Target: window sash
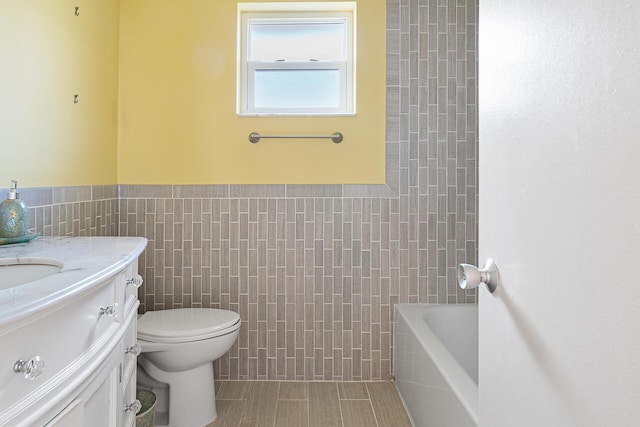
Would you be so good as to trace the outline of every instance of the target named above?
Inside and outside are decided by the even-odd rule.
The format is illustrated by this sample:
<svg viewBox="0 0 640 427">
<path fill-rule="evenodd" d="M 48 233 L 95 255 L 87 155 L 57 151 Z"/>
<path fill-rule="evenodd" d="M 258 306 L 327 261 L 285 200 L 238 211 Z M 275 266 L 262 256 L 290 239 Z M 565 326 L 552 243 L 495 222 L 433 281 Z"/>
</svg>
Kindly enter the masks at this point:
<svg viewBox="0 0 640 427">
<path fill-rule="evenodd" d="M 355 2 L 292 3 L 265 3 L 239 4 L 238 27 L 238 61 L 237 114 L 242 115 L 336 115 L 355 115 Z M 250 41 L 249 22 L 258 23 L 286 23 L 293 24 L 334 23 L 339 22 L 345 24 L 345 45 L 346 57 L 339 60 L 303 61 L 253 61 L 249 59 L 249 45 Z M 280 107 L 268 108 L 257 108 L 255 104 L 256 72 L 272 70 L 322 70 L 333 69 L 339 72 L 339 106 L 335 108 L 309 107 L 284 108 Z"/>
<path fill-rule="evenodd" d="M 348 102 L 347 61 L 341 61 L 285 62 L 247 61 L 247 97 L 246 113 L 299 114 L 340 114 L 345 112 L 348 107 Z M 268 71 L 271 70 L 279 71 L 277 70 L 294 72 L 298 70 L 311 71 L 334 70 L 338 71 L 339 75 L 338 92 L 338 106 L 334 108 L 314 106 L 308 107 L 256 107 L 256 89 L 255 85 L 256 73 L 260 71 Z"/>
<path fill-rule="evenodd" d="M 306 30 L 310 30 L 313 25 L 317 25 L 320 28 L 327 25 L 339 25 L 342 33 L 339 43 L 343 45 L 339 47 L 340 52 L 329 55 L 318 52 L 295 58 L 284 58 L 288 60 L 302 61 L 311 59 L 330 60 L 340 60 L 344 61 L 348 60 L 349 55 L 348 53 L 350 40 L 348 35 L 350 28 L 347 17 L 343 16 L 337 17 L 321 17 L 305 18 L 301 17 L 291 18 L 247 18 L 246 41 L 247 46 L 246 57 L 246 61 L 258 60 L 262 60 L 253 55 L 252 50 L 254 46 L 254 34 L 252 30 L 254 25 L 259 26 L 295 26 L 306 27 Z M 282 55 L 278 57 L 269 58 L 265 60 L 273 60 L 282 59 Z M 300 46 L 293 46 L 293 50 L 297 50 Z M 291 44 L 299 44 L 298 40 Z M 314 40 L 308 40 L 310 43 Z"/>
</svg>

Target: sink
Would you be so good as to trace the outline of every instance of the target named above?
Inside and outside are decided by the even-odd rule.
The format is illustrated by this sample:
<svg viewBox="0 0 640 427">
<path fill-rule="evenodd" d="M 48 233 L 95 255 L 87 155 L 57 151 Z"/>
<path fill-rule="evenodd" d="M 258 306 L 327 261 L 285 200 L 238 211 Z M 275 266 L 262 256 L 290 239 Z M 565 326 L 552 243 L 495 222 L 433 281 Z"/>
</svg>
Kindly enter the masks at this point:
<svg viewBox="0 0 640 427">
<path fill-rule="evenodd" d="M 10 259 L 0 259 L 0 290 L 12 288 L 44 278 L 57 273 L 62 269 L 63 265 L 61 261 L 51 258 L 29 258 L 29 260 L 12 258 Z"/>
</svg>

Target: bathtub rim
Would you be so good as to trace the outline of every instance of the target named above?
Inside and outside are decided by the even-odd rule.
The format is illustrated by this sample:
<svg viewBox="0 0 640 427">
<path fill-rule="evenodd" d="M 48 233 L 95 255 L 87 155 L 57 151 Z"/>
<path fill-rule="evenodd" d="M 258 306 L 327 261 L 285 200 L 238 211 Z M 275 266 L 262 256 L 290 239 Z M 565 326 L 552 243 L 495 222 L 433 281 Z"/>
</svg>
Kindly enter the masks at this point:
<svg viewBox="0 0 640 427">
<path fill-rule="evenodd" d="M 474 422 L 478 425 L 478 385 L 451 354 L 440 340 L 428 326 L 423 319 L 424 312 L 430 308 L 441 307 L 477 307 L 477 304 L 439 304 L 417 303 L 402 303 L 395 305 L 395 313 L 403 318 L 408 327 L 429 356 L 449 385 L 451 389 Z M 396 337 L 394 333 L 394 351 L 396 347 Z M 395 352 L 393 366 L 395 372 Z"/>
</svg>

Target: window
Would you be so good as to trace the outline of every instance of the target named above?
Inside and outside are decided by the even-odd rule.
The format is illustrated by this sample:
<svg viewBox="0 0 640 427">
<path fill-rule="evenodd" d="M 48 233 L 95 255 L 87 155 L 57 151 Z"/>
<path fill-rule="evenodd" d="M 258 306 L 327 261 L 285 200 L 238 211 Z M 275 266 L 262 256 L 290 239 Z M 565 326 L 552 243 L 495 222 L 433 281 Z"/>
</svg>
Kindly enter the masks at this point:
<svg viewBox="0 0 640 427">
<path fill-rule="evenodd" d="M 310 2 L 292 3 L 239 3 L 238 10 L 238 108 L 238 115 L 272 114 L 277 115 L 347 115 L 355 113 L 355 42 L 355 2 Z"/>
</svg>

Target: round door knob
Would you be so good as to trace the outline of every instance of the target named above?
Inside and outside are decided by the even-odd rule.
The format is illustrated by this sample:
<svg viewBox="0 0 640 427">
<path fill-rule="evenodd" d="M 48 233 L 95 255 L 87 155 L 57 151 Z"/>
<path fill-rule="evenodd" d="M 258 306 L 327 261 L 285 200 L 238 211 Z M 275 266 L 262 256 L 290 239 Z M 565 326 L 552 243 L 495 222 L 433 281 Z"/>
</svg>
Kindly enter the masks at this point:
<svg viewBox="0 0 640 427">
<path fill-rule="evenodd" d="M 480 270 L 478 267 L 468 264 L 460 264 L 458 267 L 457 277 L 459 286 L 463 289 L 473 289 L 478 287 L 481 283 L 485 283 L 492 294 L 499 284 L 499 273 L 496 264 L 492 259 L 488 259 L 484 269 Z"/>
<path fill-rule="evenodd" d="M 21 359 L 15 362 L 13 369 L 15 373 L 22 373 L 26 379 L 30 380 L 34 380 L 43 373 L 44 369 L 44 362 L 38 355 L 26 361 L 22 360 Z"/>
</svg>

